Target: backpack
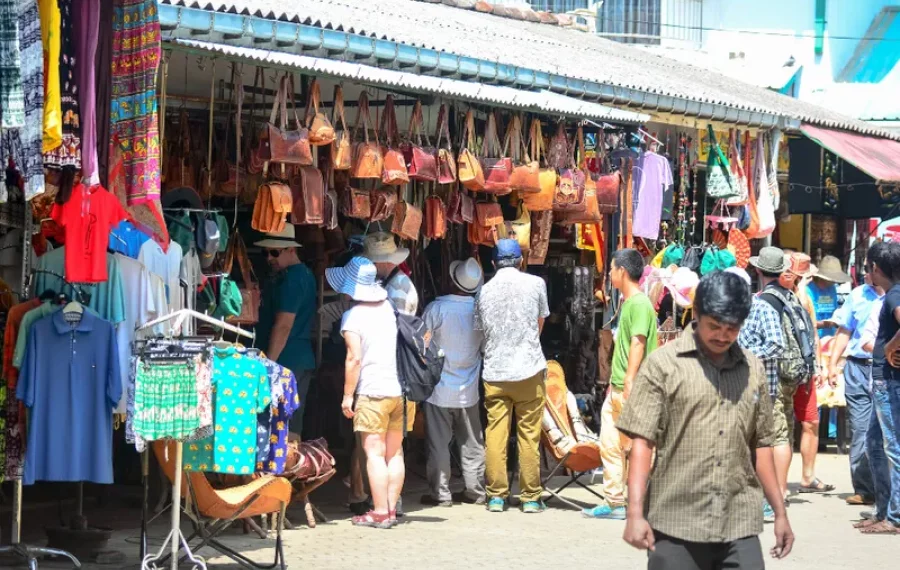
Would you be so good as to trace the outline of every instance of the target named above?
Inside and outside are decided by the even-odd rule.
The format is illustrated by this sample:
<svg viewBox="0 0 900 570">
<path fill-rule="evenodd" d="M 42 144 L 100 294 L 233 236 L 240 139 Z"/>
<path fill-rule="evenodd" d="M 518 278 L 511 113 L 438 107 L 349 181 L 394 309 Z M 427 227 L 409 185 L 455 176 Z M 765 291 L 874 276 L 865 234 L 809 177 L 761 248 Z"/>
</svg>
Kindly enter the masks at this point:
<svg viewBox="0 0 900 570">
<path fill-rule="evenodd" d="M 812 377 L 816 368 L 815 332 L 812 325 L 811 317 L 793 293 L 778 288 L 770 287 L 763 291 L 760 298 L 771 305 L 781 315 L 781 323 L 784 334 L 785 344 L 783 356 L 778 361 L 778 372 L 780 380 L 793 385 L 801 385 L 807 383 Z"/>
<path fill-rule="evenodd" d="M 428 330 L 423 319 L 413 315 L 401 314 L 395 307 L 394 311 L 397 323 L 397 343 L 396 354 L 398 378 L 403 391 L 405 400 L 420 402 L 427 400 L 440 380 L 444 361 L 444 354 L 432 337 L 432 332 Z"/>
</svg>

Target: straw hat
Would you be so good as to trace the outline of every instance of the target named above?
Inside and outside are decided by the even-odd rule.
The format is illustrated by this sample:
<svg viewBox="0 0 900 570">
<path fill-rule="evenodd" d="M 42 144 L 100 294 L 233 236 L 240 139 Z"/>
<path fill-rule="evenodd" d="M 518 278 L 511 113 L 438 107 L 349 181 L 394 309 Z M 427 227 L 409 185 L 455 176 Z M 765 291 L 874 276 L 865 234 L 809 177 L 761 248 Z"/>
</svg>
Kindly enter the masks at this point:
<svg viewBox="0 0 900 570">
<path fill-rule="evenodd" d="M 369 259 L 357 256 L 352 258 L 344 267 L 327 268 L 325 272 L 328 283 L 337 292 L 349 295 L 352 299 L 362 302 L 373 302 L 382 301 L 387 298 L 387 291 L 377 283 L 377 269 Z"/>
<path fill-rule="evenodd" d="M 380 263 L 384 262 L 398 265 L 407 259 L 409 252 L 408 248 L 397 247 L 393 234 L 385 232 L 376 232 L 366 236 L 364 243 L 364 251 L 362 255 L 374 263 Z"/>
<path fill-rule="evenodd" d="M 455 286 L 467 293 L 476 293 L 484 283 L 482 267 L 476 259 L 469 258 L 463 261 L 459 260 L 451 262 L 449 270 L 450 277 Z"/>
<path fill-rule="evenodd" d="M 265 234 L 265 239 L 254 243 L 255 246 L 271 249 L 280 249 L 294 247 L 302 247 L 302 245 L 296 241 L 296 236 L 294 224 L 286 224 L 284 228 L 281 232 Z"/>
<path fill-rule="evenodd" d="M 843 272 L 840 261 L 836 256 L 827 255 L 820 261 L 818 274 L 815 277 L 836 283 L 846 283 L 851 281 L 852 279 L 847 273 Z"/>
</svg>

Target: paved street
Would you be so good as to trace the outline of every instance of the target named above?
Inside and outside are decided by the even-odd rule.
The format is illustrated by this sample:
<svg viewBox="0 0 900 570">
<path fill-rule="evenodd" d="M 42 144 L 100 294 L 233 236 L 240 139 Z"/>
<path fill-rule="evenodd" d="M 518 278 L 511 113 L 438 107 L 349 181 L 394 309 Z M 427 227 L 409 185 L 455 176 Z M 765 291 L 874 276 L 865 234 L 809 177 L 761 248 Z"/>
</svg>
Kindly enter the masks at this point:
<svg viewBox="0 0 900 570">
<path fill-rule="evenodd" d="M 352 527 L 339 502 L 345 493 L 338 480 L 318 494 L 316 502 L 333 521 L 311 530 L 304 527 L 286 532 L 286 552 L 290 568 L 343 569 L 357 566 L 388 570 L 492 567 L 543 570 L 559 566 L 632 570 L 645 568 L 645 556 L 626 545 L 621 539 L 624 522 L 586 520 L 573 510 L 555 507 L 543 514 L 526 516 L 515 510 L 502 514 L 489 514 L 480 506 L 457 505 L 451 508 L 419 507 L 418 502 L 423 480 L 412 474 L 405 503 L 408 514 L 405 523 L 389 531 Z M 819 477 L 838 486 L 834 495 L 794 495 L 789 513 L 798 541 L 789 559 L 767 565 L 775 570 L 850 570 L 883 567 L 885 561 L 900 554 L 900 537 L 864 537 L 849 527 L 860 509 L 846 506 L 842 500 L 850 491 L 846 456 L 826 455 L 820 457 Z M 112 547 L 130 555 L 126 564 L 84 565 L 88 569 L 137 567 L 135 542 L 137 524 L 134 511 L 118 520 L 134 521 L 122 529 Z M 242 534 L 238 527 L 226 532 L 226 542 L 256 559 L 269 559 L 273 542 Z M 211 558 L 210 569 L 234 569 L 238 566 L 225 559 Z M 165 534 L 164 524 L 154 524 L 151 535 L 157 539 Z M 766 550 L 773 544 L 770 524 L 762 538 Z M 42 563 L 40 568 L 69 568 L 60 564 Z M 583 491 L 572 495 L 586 500 L 588 494 Z M 303 513 L 295 512 L 292 518 L 299 522 Z M 799 456 L 795 456 L 795 467 L 799 466 Z M 792 480 L 799 479 L 795 468 Z"/>
</svg>

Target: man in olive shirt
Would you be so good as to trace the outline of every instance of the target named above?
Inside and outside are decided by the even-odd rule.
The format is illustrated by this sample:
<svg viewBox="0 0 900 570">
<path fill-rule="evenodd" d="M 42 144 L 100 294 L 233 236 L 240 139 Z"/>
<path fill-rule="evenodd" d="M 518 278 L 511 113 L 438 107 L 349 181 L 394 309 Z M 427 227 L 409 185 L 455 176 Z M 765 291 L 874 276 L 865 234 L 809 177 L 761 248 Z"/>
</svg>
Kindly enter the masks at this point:
<svg viewBox="0 0 900 570">
<path fill-rule="evenodd" d="M 716 271 L 701 278 L 693 301 L 696 320 L 675 340 L 649 356 L 641 369 L 616 427 L 633 439 L 628 482 L 629 497 L 625 540 L 636 548 L 649 550 L 649 570 L 712 570 L 721 568 L 764 569 L 763 555 L 758 537 L 764 527 L 760 506 L 764 492 L 775 512 L 776 545 L 770 552 L 775 559 L 788 556 L 794 540 L 776 477 L 772 447 L 774 440 L 771 406 L 763 364 L 751 353 L 734 344 L 750 309 L 752 296 L 744 281 L 730 273 Z M 651 476 L 653 451 L 658 452 Z"/>
</svg>

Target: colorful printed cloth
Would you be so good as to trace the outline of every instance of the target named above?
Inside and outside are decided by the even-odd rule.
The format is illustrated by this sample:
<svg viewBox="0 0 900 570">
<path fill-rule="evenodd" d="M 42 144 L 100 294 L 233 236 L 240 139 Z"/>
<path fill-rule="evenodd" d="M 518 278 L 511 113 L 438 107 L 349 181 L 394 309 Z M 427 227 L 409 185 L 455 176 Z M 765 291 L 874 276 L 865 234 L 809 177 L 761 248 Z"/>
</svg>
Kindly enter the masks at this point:
<svg viewBox="0 0 900 570">
<path fill-rule="evenodd" d="M 61 144 L 44 154 L 44 167 L 57 169 L 66 168 L 81 169 L 81 160 L 80 119 L 78 97 L 78 87 L 76 81 L 76 69 L 77 57 L 73 40 L 73 17 L 72 0 L 57 0 L 60 16 L 58 76 L 61 118 L 62 124 L 61 130 L 62 136 Z"/>
<path fill-rule="evenodd" d="M 267 460 L 263 465 L 257 465 L 257 470 L 269 473 L 280 474 L 284 471 L 286 458 L 290 418 L 300 405 L 296 379 L 294 373 L 272 361 L 267 359 L 266 363 L 272 385 L 279 385 L 280 399 L 274 400 L 271 409 L 270 445 Z"/>
<path fill-rule="evenodd" d="M 129 205 L 139 204 L 160 197 L 160 150 L 157 113 L 156 77 L 161 55 L 160 27 L 156 0 L 115 0 L 113 22 L 111 122 L 111 146 L 118 144 L 123 154 L 124 184 Z"/>
<path fill-rule="evenodd" d="M 17 0 L 0 0 L 0 129 L 16 129 L 24 126 L 24 110 L 25 102 L 20 69 L 21 65 L 20 56 L 20 32 L 18 22 L 18 13 Z"/>
<path fill-rule="evenodd" d="M 182 439 L 193 433 L 199 428 L 197 378 L 196 362 L 187 363 L 151 365 L 145 362 L 137 366 L 135 386 L 133 428 L 135 435 L 149 441 L 153 441 L 167 438 Z"/>
</svg>

